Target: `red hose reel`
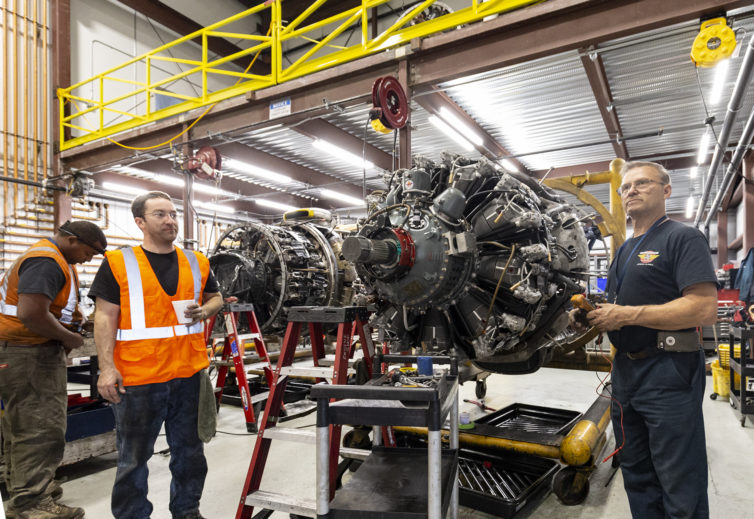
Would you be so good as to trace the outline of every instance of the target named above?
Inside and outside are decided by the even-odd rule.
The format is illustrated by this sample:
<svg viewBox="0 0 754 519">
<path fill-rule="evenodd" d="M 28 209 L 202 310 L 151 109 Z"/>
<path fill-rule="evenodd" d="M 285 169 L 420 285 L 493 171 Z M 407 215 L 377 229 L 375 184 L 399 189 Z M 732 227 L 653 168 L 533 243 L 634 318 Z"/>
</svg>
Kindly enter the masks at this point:
<svg viewBox="0 0 754 519">
<path fill-rule="evenodd" d="M 406 94 L 398 79 L 392 76 L 385 76 L 377 79 L 373 85 L 372 95 L 373 107 L 369 114 L 371 126 L 380 133 L 389 133 L 393 130 L 401 129 L 408 123 L 409 108 Z"/>
</svg>

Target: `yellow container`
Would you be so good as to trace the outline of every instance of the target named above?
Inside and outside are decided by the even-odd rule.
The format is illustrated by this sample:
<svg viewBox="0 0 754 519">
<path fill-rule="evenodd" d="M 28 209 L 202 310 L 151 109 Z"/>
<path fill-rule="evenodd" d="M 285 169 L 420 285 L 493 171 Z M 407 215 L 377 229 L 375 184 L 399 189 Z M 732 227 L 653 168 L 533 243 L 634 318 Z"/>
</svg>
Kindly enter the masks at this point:
<svg viewBox="0 0 754 519">
<path fill-rule="evenodd" d="M 718 346 L 718 351 L 720 362 L 720 367 L 727 370 L 729 367 L 730 347 L 728 343 L 719 343 Z M 740 358 L 740 344 L 734 344 L 734 358 Z"/>
<path fill-rule="evenodd" d="M 730 393 L 730 387 L 729 370 L 721 367 L 719 360 L 715 360 L 711 365 L 713 380 L 713 395 L 717 395 L 713 399 L 718 396 L 722 398 L 728 398 Z"/>
</svg>

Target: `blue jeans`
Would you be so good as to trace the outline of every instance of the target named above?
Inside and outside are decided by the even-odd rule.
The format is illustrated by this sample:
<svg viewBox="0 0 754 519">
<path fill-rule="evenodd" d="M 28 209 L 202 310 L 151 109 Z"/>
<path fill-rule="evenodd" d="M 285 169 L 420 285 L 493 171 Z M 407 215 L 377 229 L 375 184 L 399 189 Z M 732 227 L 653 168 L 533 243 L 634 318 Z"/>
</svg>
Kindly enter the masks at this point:
<svg viewBox="0 0 754 519">
<path fill-rule="evenodd" d="M 612 376 L 613 395 L 622 405 L 622 426 L 625 433 L 625 444 L 620 454 L 623 479 L 633 517 L 644 519 L 686 518 L 705 519 L 710 517 L 707 492 L 708 472 L 702 405 L 705 387 L 704 353 L 694 353 L 663 353 L 646 359 L 632 360 L 621 353 L 617 353 Z M 623 441 L 620 407 L 613 402 L 612 419 L 617 446 Z"/>
<path fill-rule="evenodd" d="M 156 439 L 164 422 L 171 457 L 169 467 L 172 474 L 169 509 L 174 517 L 198 511 L 207 470 L 207 465 L 203 450 L 203 445 L 198 436 L 197 423 L 200 373 L 191 377 L 174 379 L 167 382 L 126 387 L 126 393 L 121 395 L 121 402 L 113 405 L 116 422 L 118 459 L 116 476 L 110 505 L 115 519 L 149 519 L 153 507 L 147 498 L 148 488 L 148 471 L 147 462 L 152 456 Z"/>
</svg>

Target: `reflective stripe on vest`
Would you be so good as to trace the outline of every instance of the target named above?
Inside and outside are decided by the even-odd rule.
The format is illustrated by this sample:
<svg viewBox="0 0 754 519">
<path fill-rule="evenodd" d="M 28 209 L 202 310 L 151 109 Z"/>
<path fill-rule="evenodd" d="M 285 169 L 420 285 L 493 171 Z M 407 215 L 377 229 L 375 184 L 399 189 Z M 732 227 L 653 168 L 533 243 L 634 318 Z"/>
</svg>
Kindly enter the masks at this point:
<svg viewBox="0 0 754 519">
<path fill-rule="evenodd" d="M 78 302 L 77 291 L 78 281 L 69 263 L 68 267 L 71 280 L 69 295 L 66 306 L 61 311 L 60 321 L 65 324 L 70 324 L 72 321 L 72 316 L 76 308 Z M 0 286 L 0 313 L 17 318 L 17 306 L 11 305 L 5 303 L 7 295 L 8 284 L 11 273 L 19 261 L 25 257 L 25 253 L 15 260 L 4 276 L 2 286 Z M 62 256 L 57 249 L 49 247 L 36 247 L 32 250 L 50 252 Z"/>
<path fill-rule="evenodd" d="M 203 322 L 199 322 L 190 326 L 183 324 L 173 326 L 153 327 L 147 328 L 145 321 L 144 295 L 140 269 L 133 248 L 122 249 L 129 291 L 129 299 L 128 304 L 130 309 L 131 329 L 118 329 L 116 337 L 117 341 L 127 341 L 153 339 L 161 339 L 199 333 L 203 333 Z M 180 249 L 187 258 L 193 279 L 194 291 L 194 301 L 198 301 L 201 289 L 201 274 L 197 257 L 194 251 Z"/>
</svg>

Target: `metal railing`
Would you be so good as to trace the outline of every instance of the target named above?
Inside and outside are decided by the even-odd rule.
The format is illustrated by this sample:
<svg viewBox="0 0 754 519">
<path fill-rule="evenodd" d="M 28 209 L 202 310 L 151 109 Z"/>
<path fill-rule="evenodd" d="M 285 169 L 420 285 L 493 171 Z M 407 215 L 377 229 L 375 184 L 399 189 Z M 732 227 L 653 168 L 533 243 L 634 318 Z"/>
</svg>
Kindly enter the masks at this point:
<svg viewBox="0 0 754 519">
<path fill-rule="evenodd" d="M 305 24 L 327 0 L 314 0 L 306 10 L 289 23 L 282 20 L 282 0 L 270 0 L 255 7 L 166 44 L 74 85 L 58 89 L 60 132 L 60 150 L 68 149 L 152 122 L 297 78 L 404 44 L 411 40 L 479 21 L 489 16 L 537 3 L 543 0 L 468 0 L 468 7 L 430 19 L 423 19 L 423 13 L 434 4 L 435 0 L 418 1 L 375 37 L 370 37 L 370 10 L 386 3 L 390 0 L 362 0 L 361 5 L 312 23 Z M 270 27 L 267 35 L 222 31 L 229 25 L 262 13 L 269 10 Z M 210 59 L 209 38 L 227 38 L 254 43 L 247 48 L 223 57 Z M 269 58 L 270 73 L 261 74 L 249 72 L 250 66 L 241 72 L 222 67 L 244 58 L 251 59 L 261 54 Z M 199 95 L 187 95 L 165 90 L 169 85 L 190 77 L 202 85 Z M 175 58 L 172 51 L 193 40 L 201 41 L 201 59 Z M 286 66 L 283 62 L 284 50 L 299 42 L 312 42 L 312 47 Z M 170 63 L 188 67 L 178 73 L 155 79 L 155 63 Z M 347 31 L 360 30 L 361 41 L 347 47 L 334 45 L 333 41 Z M 214 89 L 210 88 L 209 79 L 218 76 L 238 78 L 235 84 Z M 158 108 L 153 95 L 177 99 L 177 104 Z M 96 92 L 88 97 L 78 93 L 85 89 Z M 81 135 L 65 138 L 71 130 L 77 130 Z M 327 31 L 324 37 L 316 38 L 311 35 Z M 132 86 L 123 94 L 122 85 Z M 133 73 L 134 79 L 122 77 Z"/>
</svg>

